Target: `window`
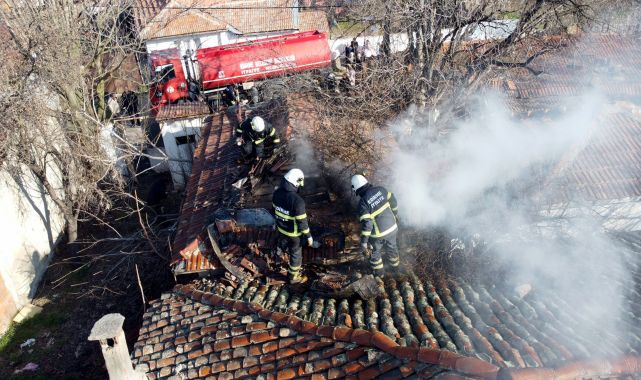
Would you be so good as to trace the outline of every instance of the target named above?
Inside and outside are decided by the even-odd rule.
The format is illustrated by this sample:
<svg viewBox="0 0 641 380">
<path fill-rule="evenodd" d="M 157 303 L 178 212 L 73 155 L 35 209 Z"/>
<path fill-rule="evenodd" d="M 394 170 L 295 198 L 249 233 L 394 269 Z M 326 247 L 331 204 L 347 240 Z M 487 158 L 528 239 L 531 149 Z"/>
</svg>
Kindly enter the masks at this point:
<svg viewBox="0 0 641 380">
<path fill-rule="evenodd" d="M 178 145 L 191 144 L 196 142 L 196 135 L 186 135 L 184 136 L 176 137 L 176 144 Z"/>
<path fill-rule="evenodd" d="M 156 81 L 159 83 L 165 83 L 169 80 L 175 78 L 176 76 L 174 69 L 173 64 L 166 64 L 168 65 L 164 65 L 156 67 L 155 71 L 156 77 Z"/>
</svg>

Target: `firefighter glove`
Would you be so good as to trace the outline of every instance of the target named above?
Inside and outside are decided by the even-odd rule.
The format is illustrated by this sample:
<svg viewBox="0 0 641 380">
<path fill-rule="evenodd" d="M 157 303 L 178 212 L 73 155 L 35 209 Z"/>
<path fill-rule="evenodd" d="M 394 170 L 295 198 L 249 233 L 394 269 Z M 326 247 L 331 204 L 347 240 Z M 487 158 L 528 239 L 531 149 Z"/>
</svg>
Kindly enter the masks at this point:
<svg viewBox="0 0 641 380">
<path fill-rule="evenodd" d="M 313 236 L 309 236 L 307 239 L 307 243 L 309 247 L 312 247 L 314 243 L 314 241 L 312 237 Z"/>
</svg>

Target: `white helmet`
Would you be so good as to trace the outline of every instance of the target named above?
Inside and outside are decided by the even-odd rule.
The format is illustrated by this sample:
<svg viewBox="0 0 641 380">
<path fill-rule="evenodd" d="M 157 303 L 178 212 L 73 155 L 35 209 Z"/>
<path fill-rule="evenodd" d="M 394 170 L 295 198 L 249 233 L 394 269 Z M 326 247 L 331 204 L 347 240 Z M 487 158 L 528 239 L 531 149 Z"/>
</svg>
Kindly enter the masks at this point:
<svg viewBox="0 0 641 380">
<path fill-rule="evenodd" d="M 302 170 L 295 168 L 290 170 L 284 176 L 285 180 L 293 185 L 297 188 L 300 186 L 304 186 L 304 174 Z"/>
<path fill-rule="evenodd" d="M 252 118 L 251 122 L 252 130 L 256 132 L 261 132 L 265 130 L 265 123 L 263 119 L 259 116 L 256 116 Z"/>
<path fill-rule="evenodd" d="M 356 191 L 368 183 L 367 179 L 362 175 L 358 174 L 353 176 L 352 175 L 351 181 L 352 191 Z"/>
</svg>

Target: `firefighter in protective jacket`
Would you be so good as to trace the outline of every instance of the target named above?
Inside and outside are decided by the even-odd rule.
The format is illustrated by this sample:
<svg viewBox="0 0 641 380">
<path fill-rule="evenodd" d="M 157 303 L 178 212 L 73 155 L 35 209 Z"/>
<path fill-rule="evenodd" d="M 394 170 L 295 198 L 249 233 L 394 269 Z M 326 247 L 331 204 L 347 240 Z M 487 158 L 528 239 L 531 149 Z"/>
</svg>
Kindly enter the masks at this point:
<svg viewBox="0 0 641 380">
<path fill-rule="evenodd" d="M 313 241 L 308 224 L 304 201 L 297 193 L 299 188 L 304 185 L 304 173 L 299 169 L 292 169 L 285 174 L 280 186 L 273 194 L 273 205 L 277 229 L 279 232 L 279 246 L 287 251 L 289 255 L 289 262 L 288 271 L 290 283 L 304 283 L 308 279 L 300 273 L 302 265 L 302 240 L 309 246 L 313 246 Z"/>
<path fill-rule="evenodd" d="M 269 157 L 273 152 L 274 147 L 280 143 L 280 139 L 275 129 L 260 116 L 256 116 L 250 119 L 248 118 L 239 124 L 236 130 L 236 141 L 241 150 L 244 159 L 265 158 Z"/>
<path fill-rule="evenodd" d="M 360 249 L 361 253 L 366 253 L 368 241 L 373 248 L 369 261 L 375 276 L 383 276 L 385 272 L 382 254 L 386 250 L 388 262 L 392 269 L 397 269 L 400 263 L 400 259 L 397 244 L 397 212 L 398 208 L 395 196 L 384 188 L 370 184 L 363 175 L 354 175 L 351 180 L 352 189 L 360 198 L 358 210 L 361 227 Z"/>
</svg>

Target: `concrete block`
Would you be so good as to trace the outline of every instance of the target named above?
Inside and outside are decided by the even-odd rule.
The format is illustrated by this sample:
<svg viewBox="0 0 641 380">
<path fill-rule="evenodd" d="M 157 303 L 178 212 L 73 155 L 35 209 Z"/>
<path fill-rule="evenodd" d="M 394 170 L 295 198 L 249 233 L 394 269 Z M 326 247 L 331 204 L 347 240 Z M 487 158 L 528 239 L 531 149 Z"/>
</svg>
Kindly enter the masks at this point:
<svg viewBox="0 0 641 380">
<path fill-rule="evenodd" d="M 37 306 L 32 304 L 28 304 L 22 308 L 15 317 L 14 316 L 13 322 L 17 323 L 21 323 L 26 320 L 31 318 L 43 311 L 42 307 Z"/>
</svg>

